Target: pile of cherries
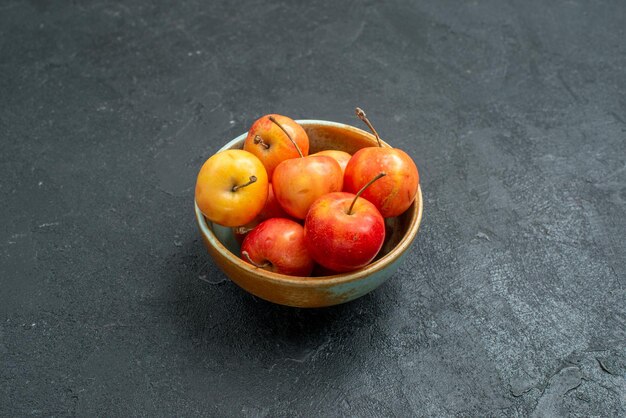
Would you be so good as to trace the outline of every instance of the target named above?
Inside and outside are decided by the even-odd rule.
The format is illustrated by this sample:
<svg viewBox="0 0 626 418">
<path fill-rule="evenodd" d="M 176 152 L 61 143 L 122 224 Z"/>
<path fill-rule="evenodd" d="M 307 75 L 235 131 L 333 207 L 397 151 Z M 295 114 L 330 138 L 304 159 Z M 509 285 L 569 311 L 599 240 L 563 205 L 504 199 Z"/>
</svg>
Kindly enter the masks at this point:
<svg viewBox="0 0 626 418">
<path fill-rule="evenodd" d="M 309 155 L 309 139 L 304 129 L 289 117 L 273 114 L 261 117 L 251 126 L 242 149 L 232 149 L 219 152 L 212 156 L 203 164 L 198 175 L 195 192 L 196 203 L 203 214 L 210 221 L 233 229 L 241 244 L 241 258 L 257 267 L 291 276 L 310 276 L 317 265 L 325 276 L 355 270 L 368 265 L 382 248 L 385 238 L 385 218 L 399 216 L 410 207 L 416 196 L 419 183 L 418 169 L 411 157 L 402 150 L 383 145 L 378 134 L 362 110 L 357 108 L 356 115 L 366 123 L 377 139 L 378 146 L 362 148 L 352 155 L 340 150 L 325 150 Z"/>
</svg>

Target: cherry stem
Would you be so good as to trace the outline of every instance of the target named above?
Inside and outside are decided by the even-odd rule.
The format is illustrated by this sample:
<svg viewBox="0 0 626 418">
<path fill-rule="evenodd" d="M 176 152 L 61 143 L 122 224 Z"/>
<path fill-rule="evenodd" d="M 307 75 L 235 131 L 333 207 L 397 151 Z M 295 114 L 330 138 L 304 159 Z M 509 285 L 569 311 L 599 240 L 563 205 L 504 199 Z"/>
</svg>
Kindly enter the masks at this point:
<svg viewBox="0 0 626 418">
<path fill-rule="evenodd" d="M 239 226 L 234 228 L 235 233 L 238 234 L 242 235 L 246 234 L 254 229 L 245 225 L 241 226 Z"/>
<path fill-rule="evenodd" d="M 352 210 L 357 200 L 364 191 L 367 188 L 373 183 L 383 177 L 386 176 L 386 172 L 381 172 L 373 178 L 358 191 L 353 200 L 347 212 L 347 215 L 352 215 Z"/>
<path fill-rule="evenodd" d="M 238 190 L 242 188 L 250 185 L 257 181 L 257 177 L 253 175 L 251 175 L 247 183 L 240 185 L 234 185 L 232 188 L 232 192 L 236 192 Z"/>
<path fill-rule="evenodd" d="M 242 251 L 242 255 L 246 258 L 248 262 L 258 268 L 263 268 L 271 266 L 271 262 L 267 262 L 263 264 L 259 264 L 253 261 L 247 251 Z"/>
<path fill-rule="evenodd" d="M 361 120 L 365 123 L 375 136 L 377 140 L 379 148 L 383 146 L 382 145 L 380 137 L 376 130 L 371 123 L 367 117 L 365 113 L 361 108 L 357 107 L 355 111 L 360 120 Z"/>
<path fill-rule="evenodd" d="M 270 147 L 270 145 L 265 143 L 262 138 L 258 135 L 255 135 L 254 140 L 253 139 L 254 144 L 258 144 L 262 145 L 265 149 L 269 149 Z"/>
<path fill-rule="evenodd" d="M 300 157 L 302 158 L 304 157 L 302 152 L 297 144 L 291 136 L 286 130 L 273 116 L 269 116 L 269 119 L 274 123 L 284 132 L 295 147 Z"/>
</svg>

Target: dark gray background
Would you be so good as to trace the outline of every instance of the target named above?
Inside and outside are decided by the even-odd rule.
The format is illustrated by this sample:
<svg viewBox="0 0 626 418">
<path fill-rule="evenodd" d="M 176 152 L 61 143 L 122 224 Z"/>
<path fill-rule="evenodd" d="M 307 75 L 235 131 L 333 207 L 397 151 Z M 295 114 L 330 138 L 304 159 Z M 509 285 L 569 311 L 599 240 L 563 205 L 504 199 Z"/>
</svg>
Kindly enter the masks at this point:
<svg viewBox="0 0 626 418">
<path fill-rule="evenodd" d="M 7 416 L 174 416 L 525 416 L 529 415 L 616 416 L 626 414 L 626 32 L 626 5 L 623 1 L 324 2 L 178 1 L 166 2 L 60 2 L 3 0 L 0 7 L 0 415 Z M 244 293 L 218 270 L 201 244 L 192 212 L 194 178 L 203 160 L 265 113 L 276 112 L 294 117 L 327 119 L 362 126 L 353 115 L 355 105 L 363 106 L 383 137 L 414 157 L 420 169 L 425 204 L 423 224 L 408 261 L 386 285 L 353 303 L 327 309 L 301 310 L 272 305 Z"/>
</svg>

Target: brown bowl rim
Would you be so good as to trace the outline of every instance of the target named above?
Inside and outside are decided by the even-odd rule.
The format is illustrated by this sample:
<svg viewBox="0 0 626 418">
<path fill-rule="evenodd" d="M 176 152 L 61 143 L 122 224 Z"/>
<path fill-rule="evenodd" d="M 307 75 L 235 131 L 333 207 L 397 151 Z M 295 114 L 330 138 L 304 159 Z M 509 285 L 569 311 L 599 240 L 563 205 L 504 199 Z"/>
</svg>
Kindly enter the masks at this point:
<svg viewBox="0 0 626 418">
<path fill-rule="evenodd" d="M 407 210 L 413 211 L 409 223 L 410 227 L 398 244 L 389 252 L 377 260 L 360 269 L 350 272 L 333 275 L 309 277 L 301 276 L 292 276 L 271 272 L 251 265 L 232 252 L 222 244 L 212 231 L 194 199 L 195 214 L 198 225 L 207 242 L 215 248 L 232 263 L 236 264 L 245 270 L 264 280 L 283 284 L 288 283 L 297 287 L 309 287 L 332 286 L 352 282 L 368 276 L 392 264 L 408 249 L 416 236 L 420 226 L 423 213 L 423 199 L 420 183 L 414 203 Z M 295 121 L 306 127 L 313 126 L 329 126 L 356 131 L 360 134 L 368 137 L 373 141 L 377 141 L 373 135 L 356 127 L 336 122 L 321 120 L 308 119 Z M 229 142 L 216 152 L 231 148 L 239 142 L 243 142 L 248 133 L 243 133 Z"/>
</svg>

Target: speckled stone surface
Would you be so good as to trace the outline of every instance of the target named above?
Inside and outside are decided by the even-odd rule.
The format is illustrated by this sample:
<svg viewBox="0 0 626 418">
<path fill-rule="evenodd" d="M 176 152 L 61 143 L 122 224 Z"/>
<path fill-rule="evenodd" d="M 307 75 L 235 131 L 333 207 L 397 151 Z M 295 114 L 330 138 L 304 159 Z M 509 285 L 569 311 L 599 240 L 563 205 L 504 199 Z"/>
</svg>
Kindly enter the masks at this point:
<svg viewBox="0 0 626 418">
<path fill-rule="evenodd" d="M 302 2 L 187 1 L 183 2 L 59 2 L 2 0 L 0 10 L 0 416 L 625 416 L 626 404 L 626 4 L 620 1 Z M 356 104 L 364 108 L 384 138 L 413 156 L 420 169 L 425 205 L 423 225 L 406 264 L 382 288 L 352 303 L 321 310 L 301 310 L 276 306 L 250 296 L 228 281 L 208 257 L 197 232 L 192 209 L 194 178 L 202 162 L 228 140 L 245 131 L 257 117 L 270 112 L 360 125 L 352 113 Z"/>
</svg>

